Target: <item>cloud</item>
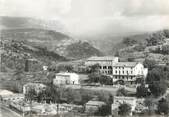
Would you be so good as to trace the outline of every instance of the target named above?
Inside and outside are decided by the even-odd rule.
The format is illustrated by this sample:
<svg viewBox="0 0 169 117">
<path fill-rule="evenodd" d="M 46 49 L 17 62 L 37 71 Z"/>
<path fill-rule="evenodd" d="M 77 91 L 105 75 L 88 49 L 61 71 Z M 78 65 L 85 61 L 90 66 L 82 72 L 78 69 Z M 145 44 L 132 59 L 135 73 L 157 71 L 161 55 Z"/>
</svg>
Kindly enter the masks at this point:
<svg viewBox="0 0 169 117">
<path fill-rule="evenodd" d="M 70 7 L 71 0 L 1 0 L 0 8 L 1 8 L 0 14 L 2 15 L 13 16 L 21 16 L 26 17 L 24 16 L 32 17 L 49 18 L 54 18 L 59 16 L 69 11 Z"/>
<path fill-rule="evenodd" d="M 115 34 L 140 31 L 146 31 L 157 30 L 162 28 L 169 27 L 169 0 L 0 0 L 0 15 L 15 16 L 24 16 L 40 18 L 51 19 L 59 19 L 67 28 L 70 32 L 77 35 L 96 34 L 104 33 Z"/>
<path fill-rule="evenodd" d="M 120 14 L 126 16 L 141 16 L 160 15 L 169 15 L 169 0 L 72 0 L 72 7 L 70 11 L 67 15 L 71 17 L 86 17 L 90 18 L 95 17 L 103 17 L 112 16 L 115 14 Z"/>
<path fill-rule="evenodd" d="M 158 30 L 164 28 L 168 28 L 169 26 L 169 0 L 72 0 L 71 9 L 68 13 L 64 15 L 63 21 L 64 21 L 67 27 L 72 33 L 80 35 L 104 34 L 108 34 L 117 35 L 126 33 L 150 31 Z"/>
<path fill-rule="evenodd" d="M 169 15 L 169 1 L 167 0 L 130 0 L 126 6 L 123 10 L 122 14 L 125 15 L 133 16 L 134 14 L 134 16 L 137 15 L 137 16 L 141 15 L 145 16 L 146 15 Z"/>
</svg>

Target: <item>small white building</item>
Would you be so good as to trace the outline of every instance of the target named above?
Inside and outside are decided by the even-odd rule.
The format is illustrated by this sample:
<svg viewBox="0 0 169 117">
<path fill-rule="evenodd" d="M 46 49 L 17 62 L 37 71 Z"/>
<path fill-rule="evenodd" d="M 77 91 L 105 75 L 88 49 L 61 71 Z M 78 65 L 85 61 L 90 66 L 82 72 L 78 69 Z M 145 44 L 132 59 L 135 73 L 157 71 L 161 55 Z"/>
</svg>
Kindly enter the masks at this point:
<svg viewBox="0 0 169 117">
<path fill-rule="evenodd" d="M 44 66 L 42 67 L 44 71 L 47 71 L 48 70 L 48 66 Z"/>
<path fill-rule="evenodd" d="M 53 84 L 56 85 L 61 85 L 64 84 L 62 85 L 69 84 L 74 84 L 72 85 L 76 84 L 80 84 L 79 79 L 79 75 L 75 73 L 72 73 L 65 72 L 61 73 L 57 73 L 55 79 L 53 79 Z"/>
<path fill-rule="evenodd" d="M 94 113 L 98 111 L 100 107 L 104 106 L 105 104 L 106 106 L 106 103 L 101 101 L 91 101 L 93 100 L 89 101 L 85 104 L 85 112 L 88 113 Z"/>
<path fill-rule="evenodd" d="M 23 94 L 26 94 L 28 91 L 32 89 L 36 91 L 36 93 L 38 93 L 46 89 L 46 85 L 39 83 L 28 83 L 24 85 L 23 88 Z"/>
<path fill-rule="evenodd" d="M 11 102 L 17 101 L 24 100 L 25 97 L 24 94 L 12 93 L 14 94 L 5 95 L 1 95 L 0 97 L 0 101 L 1 101 L 9 105 Z"/>
</svg>

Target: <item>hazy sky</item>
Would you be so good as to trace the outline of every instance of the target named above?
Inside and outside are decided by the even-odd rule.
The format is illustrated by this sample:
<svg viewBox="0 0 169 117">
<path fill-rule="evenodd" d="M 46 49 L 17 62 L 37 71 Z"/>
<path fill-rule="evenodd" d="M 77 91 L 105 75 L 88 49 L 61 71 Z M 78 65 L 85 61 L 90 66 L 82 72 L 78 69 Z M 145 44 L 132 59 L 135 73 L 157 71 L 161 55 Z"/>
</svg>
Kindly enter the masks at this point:
<svg viewBox="0 0 169 117">
<path fill-rule="evenodd" d="M 56 19 L 61 21 L 67 28 L 71 33 L 80 35 L 105 33 L 120 34 L 131 32 L 150 31 L 156 30 L 164 28 L 169 27 L 169 0 L 0 0 L 0 15 L 13 16 L 24 16 L 40 18 L 51 19 Z"/>
</svg>

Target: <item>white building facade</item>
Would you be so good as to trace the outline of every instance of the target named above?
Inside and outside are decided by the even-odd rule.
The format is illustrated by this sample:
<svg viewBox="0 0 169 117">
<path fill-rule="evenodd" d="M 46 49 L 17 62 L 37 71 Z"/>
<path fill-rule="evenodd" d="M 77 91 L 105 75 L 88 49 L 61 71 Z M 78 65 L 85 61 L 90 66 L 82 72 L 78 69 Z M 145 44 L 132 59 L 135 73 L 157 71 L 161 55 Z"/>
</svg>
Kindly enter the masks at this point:
<svg viewBox="0 0 169 117">
<path fill-rule="evenodd" d="M 67 85 L 65 84 L 69 85 L 67 84 L 76 85 L 80 84 L 79 79 L 79 75 L 75 73 L 74 73 L 62 72 L 64 73 L 60 73 L 56 74 L 55 79 L 53 79 L 53 84 L 56 85 Z"/>
<path fill-rule="evenodd" d="M 23 94 L 25 94 L 30 90 L 32 89 L 35 90 L 36 93 L 38 93 L 46 89 L 46 85 L 39 83 L 28 83 L 24 85 L 23 88 Z"/>
<path fill-rule="evenodd" d="M 118 81 L 127 82 L 131 83 L 131 84 L 135 82 L 137 78 L 144 78 L 142 79 L 146 78 L 146 77 L 148 73 L 148 69 L 146 68 L 144 68 L 143 64 L 138 62 L 119 62 L 119 61 L 118 57 L 92 57 L 88 59 L 87 59 L 85 63 L 86 66 L 90 66 L 92 65 L 99 64 L 100 68 L 99 67 L 100 73 L 101 73 L 105 75 L 111 75 L 113 77 L 113 81 Z"/>
<path fill-rule="evenodd" d="M 131 84 L 136 81 L 137 78 L 146 78 L 148 71 L 148 69 L 146 68 L 144 68 L 143 64 L 142 64 L 138 62 L 119 62 L 115 64 L 114 63 L 113 69 L 113 73 L 114 81 L 116 81 L 121 80 L 126 82 L 130 82 Z"/>
<path fill-rule="evenodd" d="M 85 63 L 86 66 L 91 66 L 97 64 L 99 64 L 100 68 L 99 68 L 101 73 L 104 74 L 112 74 L 112 66 L 119 61 L 118 57 L 106 56 L 104 57 L 91 57 L 86 60 Z"/>
</svg>

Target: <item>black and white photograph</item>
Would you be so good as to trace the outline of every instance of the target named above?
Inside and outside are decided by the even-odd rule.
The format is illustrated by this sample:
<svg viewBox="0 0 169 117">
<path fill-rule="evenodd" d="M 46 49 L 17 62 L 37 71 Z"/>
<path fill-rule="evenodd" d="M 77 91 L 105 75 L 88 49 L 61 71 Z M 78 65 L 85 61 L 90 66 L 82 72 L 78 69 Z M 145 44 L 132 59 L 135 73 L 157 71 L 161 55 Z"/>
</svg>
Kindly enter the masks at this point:
<svg viewBox="0 0 169 117">
<path fill-rule="evenodd" d="M 169 115 L 169 0 L 0 0 L 0 117 L 168 117 Z"/>
</svg>

